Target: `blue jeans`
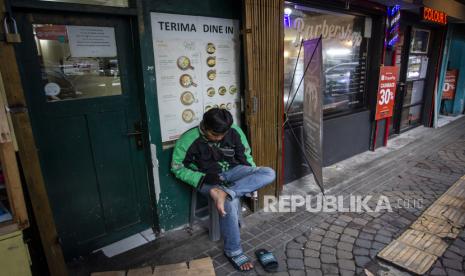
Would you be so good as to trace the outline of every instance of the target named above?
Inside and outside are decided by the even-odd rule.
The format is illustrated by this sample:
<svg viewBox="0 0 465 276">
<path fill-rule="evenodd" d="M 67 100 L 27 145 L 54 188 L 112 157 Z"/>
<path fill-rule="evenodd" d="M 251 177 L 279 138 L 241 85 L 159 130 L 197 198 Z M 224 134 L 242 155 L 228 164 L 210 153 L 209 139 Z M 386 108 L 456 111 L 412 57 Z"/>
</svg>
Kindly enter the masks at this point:
<svg viewBox="0 0 465 276">
<path fill-rule="evenodd" d="M 224 243 L 224 251 L 227 256 L 235 256 L 244 252 L 243 251 L 241 246 L 239 222 L 238 220 L 241 210 L 240 201 L 240 197 L 257 190 L 273 182 L 275 178 L 275 172 L 273 169 L 266 167 L 254 167 L 239 165 L 230 170 L 220 173 L 220 177 L 225 181 L 230 183 L 229 187 L 226 187 L 214 185 L 204 184 L 200 191 L 204 196 L 209 196 L 209 191 L 215 187 L 222 189 L 228 194 L 228 200 L 225 201 L 224 207 L 227 214 L 223 217 L 220 216 L 220 228 Z"/>
</svg>

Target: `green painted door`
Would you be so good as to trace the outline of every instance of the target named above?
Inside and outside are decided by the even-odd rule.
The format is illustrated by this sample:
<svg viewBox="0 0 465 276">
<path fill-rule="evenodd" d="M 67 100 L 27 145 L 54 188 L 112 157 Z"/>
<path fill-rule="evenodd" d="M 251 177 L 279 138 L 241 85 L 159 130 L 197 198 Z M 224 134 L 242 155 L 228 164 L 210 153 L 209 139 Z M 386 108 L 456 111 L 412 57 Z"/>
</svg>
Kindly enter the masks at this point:
<svg viewBox="0 0 465 276">
<path fill-rule="evenodd" d="M 17 57 L 19 61 L 23 85 L 28 101 L 28 106 L 47 190 L 58 232 L 65 254 L 68 258 L 84 254 L 153 226 L 150 191 L 148 184 L 142 121 L 140 92 L 142 88 L 138 86 L 137 67 L 130 20 L 124 17 L 104 15 L 93 16 L 53 14 L 24 13 L 18 15 L 18 26 L 22 35 L 23 43 L 17 45 Z"/>
</svg>

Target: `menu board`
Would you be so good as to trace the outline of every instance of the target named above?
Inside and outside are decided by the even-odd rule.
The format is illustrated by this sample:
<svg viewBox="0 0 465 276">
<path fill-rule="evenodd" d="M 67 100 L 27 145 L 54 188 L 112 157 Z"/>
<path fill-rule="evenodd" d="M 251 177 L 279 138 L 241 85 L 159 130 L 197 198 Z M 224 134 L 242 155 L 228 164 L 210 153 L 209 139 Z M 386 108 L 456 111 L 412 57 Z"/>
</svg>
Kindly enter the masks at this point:
<svg viewBox="0 0 465 276">
<path fill-rule="evenodd" d="M 185 131 L 199 124 L 204 112 L 214 107 L 224 108 L 230 111 L 234 117 L 235 123 L 239 123 L 240 109 L 240 55 L 239 24 L 238 20 L 159 13 L 151 13 L 151 19 L 155 64 L 155 72 L 162 140 L 164 142 L 175 140 Z"/>
</svg>

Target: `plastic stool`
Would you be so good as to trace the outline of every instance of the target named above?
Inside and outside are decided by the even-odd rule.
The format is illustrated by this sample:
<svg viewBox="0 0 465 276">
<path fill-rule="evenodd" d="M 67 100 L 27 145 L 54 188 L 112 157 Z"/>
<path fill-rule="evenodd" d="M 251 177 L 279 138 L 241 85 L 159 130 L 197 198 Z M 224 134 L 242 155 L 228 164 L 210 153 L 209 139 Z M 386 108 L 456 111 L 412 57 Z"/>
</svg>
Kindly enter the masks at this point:
<svg viewBox="0 0 465 276">
<path fill-rule="evenodd" d="M 191 228 L 196 220 L 200 220 L 201 218 L 197 216 L 197 212 L 202 211 L 208 209 L 209 218 L 207 226 L 209 231 L 209 239 L 212 241 L 217 241 L 221 239 L 221 234 L 219 220 L 219 214 L 217 210 L 213 201 L 210 196 L 207 197 L 208 201 L 208 206 L 196 209 L 197 205 L 197 199 L 198 193 L 196 189 L 192 189 L 191 196 L 190 214 L 189 219 L 189 224 Z M 238 206 L 238 214 L 239 224 L 241 228 L 243 226 L 242 217 L 242 211 L 240 206 Z M 239 205 L 241 201 L 239 199 Z"/>
</svg>

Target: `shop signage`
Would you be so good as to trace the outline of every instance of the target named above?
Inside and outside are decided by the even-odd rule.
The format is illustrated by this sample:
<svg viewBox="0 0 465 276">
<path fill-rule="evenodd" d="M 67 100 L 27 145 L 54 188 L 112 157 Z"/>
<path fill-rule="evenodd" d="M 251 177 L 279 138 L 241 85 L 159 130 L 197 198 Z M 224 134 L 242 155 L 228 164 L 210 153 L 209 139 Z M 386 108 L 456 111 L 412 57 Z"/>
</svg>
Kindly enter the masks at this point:
<svg viewBox="0 0 465 276">
<path fill-rule="evenodd" d="M 342 24 L 331 20 L 322 19 L 320 16 L 317 21 L 313 20 L 313 21 L 304 20 L 303 18 L 299 17 L 293 21 L 293 27 L 297 32 L 300 37 L 305 40 L 315 39 L 320 36 L 324 39 L 337 39 L 341 41 L 351 45 L 353 47 L 359 47 L 361 43 L 363 38 L 361 32 L 353 31 L 353 23 Z"/>
<path fill-rule="evenodd" d="M 395 6 L 388 9 L 388 26 L 387 39 L 387 43 L 388 47 L 394 47 L 399 39 L 400 14 L 400 7 L 399 5 L 395 5 Z"/>
<path fill-rule="evenodd" d="M 230 111 L 233 115 L 235 122 L 239 124 L 240 108 L 240 51 L 239 24 L 238 20 L 159 13 L 151 13 L 151 19 L 155 66 L 155 73 L 161 130 L 162 142 L 174 141 L 185 131 L 199 124 L 204 112 L 214 107 L 224 108 Z"/>
<path fill-rule="evenodd" d="M 453 100 L 455 96 L 458 72 L 457 68 L 452 70 L 447 70 L 444 83 L 442 94 L 442 99 L 449 100 Z"/>
<path fill-rule="evenodd" d="M 322 45 L 321 38 L 317 39 L 309 40 L 303 42 L 304 52 L 304 62 L 306 70 L 304 77 L 304 91 L 303 114 L 304 150 L 316 181 L 319 186 L 323 188 L 323 177 L 322 170 L 323 152 L 322 148 L 323 138 L 323 86 L 324 84 L 322 60 Z"/>
<path fill-rule="evenodd" d="M 379 85 L 378 87 L 377 100 L 375 120 L 379 120 L 387 118 L 392 117 L 393 113 L 395 95 L 397 82 L 398 68 L 397 66 L 382 66 L 380 69 Z"/>
<path fill-rule="evenodd" d="M 427 21 L 427 22 L 439 24 L 444 25 L 448 24 L 447 23 L 447 14 L 444 12 L 432 9 L 433 8 L 426 7 L 422 7 L 421 9 L 421 13 L 423 21 Z"/>
</svg>

